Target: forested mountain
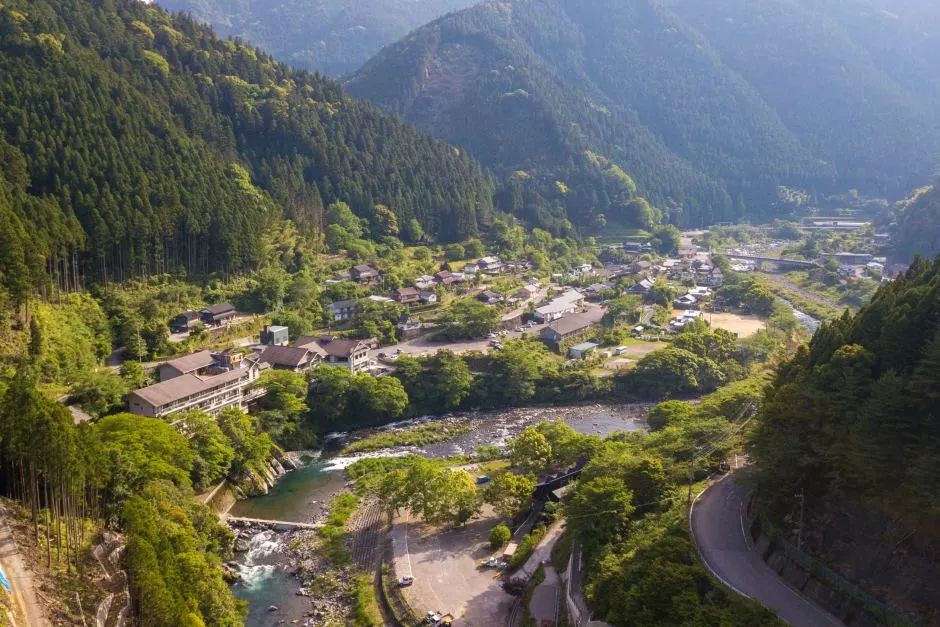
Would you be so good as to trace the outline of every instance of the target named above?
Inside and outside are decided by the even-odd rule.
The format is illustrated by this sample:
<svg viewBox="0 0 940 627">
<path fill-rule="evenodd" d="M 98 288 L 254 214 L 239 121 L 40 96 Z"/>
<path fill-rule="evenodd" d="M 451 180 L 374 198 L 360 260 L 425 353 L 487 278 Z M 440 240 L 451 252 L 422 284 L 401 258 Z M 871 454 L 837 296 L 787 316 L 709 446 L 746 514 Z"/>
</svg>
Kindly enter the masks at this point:
<svg viewBox="0 0 940 627">
<path fill-rule="evenodd" d="M 908 198 L 895 204 L 894 215 L 896 223 L 894 231 L 895 243 L 894 255 L 897 261 L 904 263 L 910 261 L 915 255 L 932 256 L 940 253 L 940 188 L 935 181 L 934 184 L 918 189 Z"/>
<path fill-rule="evenodd" d="M 233 273 L 256 267 L 262 235 L 287 216 L 313 237 L 323 228 L 323 205 L 341 199 L 365 217 L 378 203 L 389 206 L 403 225 L 415 217 L 428 235 L 448 241 L 472 236 L 491 214 L 493 187 L 489 176 L 464 153 L 420 133 L 390 116 L 344 95 L 337 84 L 285 66 L 246 46 L 217 38 L 207 27 L 134 0 L 5 0 L 0 7 L 0 201 L 3 282 L 21 281 L 17 267 L 32 266 L 31 280 L 39 286 L 50 275 L 64 285 L 77 286 L 81 276 L 109 279 L 171 271 Z"/>
<path fill-rule="evenodd" d="M 299 67 L 333 76 L 339 76 L 356 70 L 384 46 L 398 40 L 414 29 L 448 12 L 461 9 L 473 4 L 475 0 L 156 0 L 169 10 L 189 12 L 195 19 L 210 25 L 218 34 L 241 38 L 272 54 L 275 58 Z"/>
<path fill-rule="evenodd" d="M 872 193 L 898 196 L 925 179 L 936 161 L 937 131 L 932 106 L 936 67 L 926 62 L 929 46 L 904 48 L 915 36 L 913 24 L 897 20 L 876 38 L 865 35 L 882 27 L 873 8 L 860 18 L 852 10 L 865 2 L 691 0 L 491 0 L 431 23 L 381 52 L 349 80 L 347 88 L 431 132 L 464 147 L 505 178 L 518 171 L 547 180 L 581 178 L 591 157 L 602 156 L 634 178 L 641 192 L 681 224 L 694 225 L 738 218 L 744 213 L 766 215 L 779 184 L 819 191 L 842 191 L 851 187 Z M 893 45 L 894 61 L 881 58 L 877 51 Z"/>
<path fill-rule="evenodd" d="M 854 317 L 846 316 L 820 328 L 809 346 L 801 348 L 796 357 L 780 369 L 763 402 L 760 422 L 749 451 L 759 478 L 759 500 L 778 524 L 799 520 L 800 505 L 794 494 L 804 494 L 806 519 L 803 545 L 812 555 L 906 611 L 918 612 L 925 624 L 936 624 L 940 617 L 936 548 L 940 503 L 937 467 L 940 452 L 940 258 L 934 261 L 917 260 L 906 275 L 880 289 L 875 298 Z"/>
</svg>

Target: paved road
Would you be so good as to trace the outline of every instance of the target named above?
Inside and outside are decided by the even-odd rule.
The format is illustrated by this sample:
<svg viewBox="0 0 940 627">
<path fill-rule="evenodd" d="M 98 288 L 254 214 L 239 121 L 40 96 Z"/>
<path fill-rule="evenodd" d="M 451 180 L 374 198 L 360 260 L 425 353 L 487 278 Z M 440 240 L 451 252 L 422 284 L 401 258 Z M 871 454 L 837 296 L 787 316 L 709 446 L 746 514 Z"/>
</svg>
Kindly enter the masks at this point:
<svg viewBox="0 0 940 627">
<path fill-rule="evenodd" d="M 0 505 L 0 561 L 13 590 L 13 599 L 18 608 L 17 619 L 24 619 L 22 624 L 31 627 L 45 627 L 50 624 L 36 598 L 34 581 L 30 572 L 26 567 L 23 557 L 5 519 L 5 513 Z"/>
<path fill-rule="evenodd" d="M 691 515 L 691 523 L 694 539 L 707 566 L 719 579 L 738 593 L 755 599 L 776 612 L 781 619 L 796 627 L 843 626 L 842 622 L 795 591 L 768 566 L 753 549 L 745 530 L 745 508 L 747 492 L 728 475 L 704 492 L 695 503 Z"/>
<path fill-rule="evenodd" d="M 559 612 L 559 603 L 562 587 L 560 579 L 553 566 L 546 566 L 544 571 L 545 575 L 545 580 L 535 588 L 529 606 L 531 615 L 537 625 L 554 624 Z"/>
</svg>

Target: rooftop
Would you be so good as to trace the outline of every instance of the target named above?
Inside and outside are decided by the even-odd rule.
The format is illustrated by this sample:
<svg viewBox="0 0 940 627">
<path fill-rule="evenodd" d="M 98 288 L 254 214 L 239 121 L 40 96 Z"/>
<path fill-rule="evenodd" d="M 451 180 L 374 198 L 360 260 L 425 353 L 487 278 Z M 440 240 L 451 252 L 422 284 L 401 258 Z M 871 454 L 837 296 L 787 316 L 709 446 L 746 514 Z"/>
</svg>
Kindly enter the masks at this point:
<svg viewBox="0 0 940 627">
<path fill-rule="evenodd" d="M 235 307 L 230 303 L 220 303 L 218 304 L 211 305 L 201 310 L 205 313 L 212 315 L 216 315 L 235 311 Z"/>
<path fill-rule="evenodd" d="M 572 347 L 571 350 L 580 352 L 584 352 L 590 350 L 596 349 L 599 345 L 599 344 L 591 342 L 585 342 Z"/>
<path fill-rule="evenodd" d="M 212 377 L 201 377 L 191 374 L 187 374 L 140 389 L 132 393 L 156 407 L 160 407 L 237 380 L 246 374 L 246 369 L 234 369 Z"/>
<path fill-rule="evenodd" d="M 205 350 L 172 360 L 168 361 L 163 365 L 168 365 L 183 373 L 193 372 L 214 365 L 215 361 L 210 351 Z"/>
</svg>

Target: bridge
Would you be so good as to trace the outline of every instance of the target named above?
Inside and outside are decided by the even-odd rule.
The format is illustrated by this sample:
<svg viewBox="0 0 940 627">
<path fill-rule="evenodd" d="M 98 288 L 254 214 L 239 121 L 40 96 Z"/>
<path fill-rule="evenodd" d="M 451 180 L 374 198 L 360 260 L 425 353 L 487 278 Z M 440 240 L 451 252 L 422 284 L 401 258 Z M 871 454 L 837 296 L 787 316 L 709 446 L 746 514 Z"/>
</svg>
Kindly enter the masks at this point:
<svg viewBox="0 0 940 627">
<path fill-rule="evenodd" d="M 724 255 L 730 259 L 752 261 L 760 263 L 771 263 L 780 266 L 788 266 L 804 268 L 817 268 L 821 265 L 814 261 L 797 260 L 793 259 L 765 257 L 757 256 L 734 254 L 729 252 Z"/>
<path fill-rule="evenodd" d="M 239 517 L 224 516 L 223 521 L 235 526 L 258 526 L 267 527 L 277 531 L 300 530 L 315 530 L 323 527 L 323 523 L 305 523 L 286 521 L 273 520 Z"/>
</svg>

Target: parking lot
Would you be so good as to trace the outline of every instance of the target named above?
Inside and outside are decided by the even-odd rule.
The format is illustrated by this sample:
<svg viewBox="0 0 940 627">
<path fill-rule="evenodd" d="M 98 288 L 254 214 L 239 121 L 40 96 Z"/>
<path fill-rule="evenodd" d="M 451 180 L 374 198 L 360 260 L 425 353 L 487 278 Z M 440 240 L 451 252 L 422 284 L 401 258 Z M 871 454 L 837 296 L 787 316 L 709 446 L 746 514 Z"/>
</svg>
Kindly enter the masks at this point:
<svg viewBox="0 0 940 627">
<path fill-rule="evenodd" d="M 403 589 L 405 597 L 415 612 L 423 617 L 429 610 L 453 614 L 457 626 L 488 627 L 505 624 L 515 599 L 503 591 L 497 571 L 484 569 L 478 564 L 492 555 L 488 541 L 489 530 L 498 521 L 491 509 L 486 508 L 479 520 L 473 520 L 464 528 L 457 530 L 446 527 L 428 527 L 403 516 L 397 518 L 392 530 L 395 552 L 396 574 L 401 576 L 410 572 L 415 583 Z"/>
</svg>

